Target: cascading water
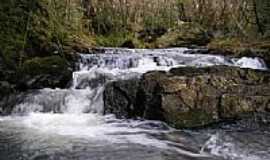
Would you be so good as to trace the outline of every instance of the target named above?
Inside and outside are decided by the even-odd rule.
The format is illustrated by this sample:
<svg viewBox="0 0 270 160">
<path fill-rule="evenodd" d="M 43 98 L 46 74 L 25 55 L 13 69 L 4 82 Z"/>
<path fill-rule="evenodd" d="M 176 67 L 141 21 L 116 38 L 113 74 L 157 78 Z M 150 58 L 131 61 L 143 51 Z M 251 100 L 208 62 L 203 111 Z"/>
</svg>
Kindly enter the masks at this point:
<svg viewBox="0 0 270 160">
<path fill-rule="evenodd" d="M 228 147 L 222 147 L 217 151 L 218 146 L 226 145 L 220 141 L 220 144 L 215 141 L 217 137 L 216 133 L 210 134 L 205 131 L 202 133 L 181 131 L 177 131 L 177 138 L 170 138 L 176 131 L 165 124 L 161 122 L 136 120 L 121 120 L 115 119 L 113 115 L 103 115 L 103 92 L 105 84 L 112 81 L 123 79 L 129 79 L 140 76 L 144 73 L 153 70 L 162 70 L 167 71 L 174 67 L 179 67 L 190 66 L 201 67 L 215 65 L 226 65 L 257 69 L 267 69 L 263 61 L 258 58 L 229 59 L 222 56 L 192 54 L 183 54 L 188 49 L 182 48 L 157 50 L 123 49 L 112 49 L 103 49 L 103 53 L 97 54 L 82 54 L 78 63 L 78 69 L 73 74 L 73 85 L 68 89 L 44 89 L 31 92 L 26 95 L 23 100 L 15 107 L 11 116 L 0 118 L 0 159 L 7 160 L 36 160 L 45 159 L 60 160 L 110 159 L 114 160 L 119 159 L 151 159 L 155 160 L 162 159 L 177 159 L 181 160 L 196 159 L 200 160 L 223 159 L 244 160 L 250 155 L 262 160 L 270 158 L 269 152 L 261 156 L 251 153 L 241 146 L 244 151 L 240 150 L 226 151 Z"/>
</svg>

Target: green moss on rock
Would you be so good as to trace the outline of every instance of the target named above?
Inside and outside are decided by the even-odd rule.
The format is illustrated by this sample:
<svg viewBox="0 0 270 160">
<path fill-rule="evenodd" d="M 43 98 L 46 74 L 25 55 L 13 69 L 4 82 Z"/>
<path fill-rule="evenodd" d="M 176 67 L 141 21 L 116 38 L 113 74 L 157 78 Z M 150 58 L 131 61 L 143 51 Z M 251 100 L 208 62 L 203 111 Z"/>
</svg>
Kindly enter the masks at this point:
<svg viewBox="0 0 270 160">
<path fill-rule="evenodd" d="M 34 58 L 30 60 L 25 61 L 22 68 L 22 72 L 25 74 L 33 75 L 44 74 L 56 74 L 54 75 L 60 74 L 65 72 L 68 68 L 67 62 L 62 58 L 58 56 L 49 56 L 51 57 L 38 58 Z"/>
<path fill-rule="evenodd" d="M 49 56 L 51 57 L 38 58 L 34 58 L 30 60 L 25 61 L 22 67 L 18 72 L 19 74 L 18 81 L 18 85 L 17 87 L 21 90 L 33 89 L 50 88 L 65 88 L 71 80 L 72 78 L 72 70 L 68 64 L 66 60 L 58 56 Z"/>
</svg>

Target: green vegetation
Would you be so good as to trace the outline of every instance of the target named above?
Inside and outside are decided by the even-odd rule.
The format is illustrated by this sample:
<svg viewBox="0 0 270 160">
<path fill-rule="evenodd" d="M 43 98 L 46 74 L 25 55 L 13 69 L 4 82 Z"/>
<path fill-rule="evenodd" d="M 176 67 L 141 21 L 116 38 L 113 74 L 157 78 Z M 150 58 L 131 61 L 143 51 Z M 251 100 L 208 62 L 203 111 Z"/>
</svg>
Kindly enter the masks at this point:
<svg viewBox="0 0 270 160">
<path fill-rule="evenodd" d="M 23 63 L 22 68 L 22 72 L 26 74 L 32 75 L 47 74 L 61 74 L 61 72 L 65 71 L 68 66 L 67 65 L 67 64 L 61 57 L 57 56 L 48 56 L 50 57 L 41 58 L 37 57 L 30 60 L 27 60 Z"/>
<path fill-rule="evenodd" d="M 131 46 L 140 48 L 169 47 L 174 47 L 196 45 L 208 45 L 209 48 L 221 48 L 231 50 L 235 48 L 250 48 L 269 49 L 270 25 L 270 1 L 266 0 L 222 0 L 135 0 L 30 0 L 1 0 L 0 5 L 0 53 L 5 62 L 14 68 L 20 68 L 28 60 L 37 57 L 42 57 L 51 56 L 57 54 L 65 60 L 68 53 L 79 51 L 83 53 L 87 48 L 95 46 L 116 47 L 122 46 L 124 47 Z"/>
<path fill-rule="evenodd" d="M 39 57 L 50 56 L 56 51 L 64 57 L 64 46 L 73 40 L 76 36 L 83 40 L 83 31 L 81 26 L 83 25 L 82 18 L 83 12 L 76 8 L 78 4 L 74 2 L 64 3 L 68 1 L 62 0 L 55 1 L 47 0 L 4 0 L 0 2 L 0 46 L 3 56 L 6 61 L 12 62 L 15 67 L 21 67 L 24 60 L 34 57 Z"/>
<path fill-rule="evenodd" d="M 185 23 L 183 24 L 178 26 L 178 28 L 173 30 L 173 31 L 168 32 L 157 39 L 155 43 L 156 43 L 156 46 L 154 47 L 162 48 L 171 47 L 186 46 L 195 45 L 202 46 L 208 44 L 210 40 L 210 35 L 200 26 L 196 24 L 192 23 Z"/>
<path fill-rule="evenodd" d="M 134 48 L 146 48 L 145 43 L 138 39 L 134 33 L 124 33 L 118 32 L 120 33 L 113 32 L 113 33 L 106 35 L 95 35 L 96 41 L 97 46 L 110 47 L 128 47 L 124 45 L 128 42 L 132 43 L 133 46 L 134 44 Z"/>
<path fill-rule="evenodd" d="M 97 45 L 107 47 L 117 47 L 121 46 L 124 42 L 130 39 L 132 39 L 132 35 L 127 33 L 112 33 L 108 35 L 97 35 L 96 37 L 96 41 Z"/>
<path fill-rule="evenodd" d="M 253 47 L 260 48 L 255 44 L 260 44 L 269 42 L 270 18 L 270 2 L 266 0 L 241 0 L 237 1 L 233 0 L 228 0 L 224 1 L 218 0 L 174 0 L 170 1 L 166 0 L 138 0 L 134 1 L 130 0 L 105 0 L 101 1 L 97 0 L 84 0 L 84 4 L 86 11 L 85 17 L 88 21 L 89 30 L 96 35 L 97 45 L 102 46 L 121 46 L 126 39 L 136 42 L 141 42 L 139 46 L 144 48 L 165 47 L 200 45 L 206 45 L 212 41 L 211 46 L 219 46 L 223 48 L 231 48 L 236 47 L 234 43 L 237 38 L 237 44 L 245 47 Z M 252 43 L 252 46 L 247 45 Z M 225 40 L 229 42 L 224 43 Z"/>
</svg>

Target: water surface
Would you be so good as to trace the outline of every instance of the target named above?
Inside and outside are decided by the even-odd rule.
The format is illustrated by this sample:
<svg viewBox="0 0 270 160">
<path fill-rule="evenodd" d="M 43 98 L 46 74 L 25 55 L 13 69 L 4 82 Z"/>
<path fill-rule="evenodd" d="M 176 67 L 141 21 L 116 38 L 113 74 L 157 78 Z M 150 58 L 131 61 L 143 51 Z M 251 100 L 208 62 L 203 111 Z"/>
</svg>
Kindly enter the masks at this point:
<svg viewBox="0 0 270 160">
<path fill-rule="evenodd" d="M 22 102 L 17 104 L 13 111 L 12 115 L 5 117 L 0 117 L 0 160 L 119 160 L 127 160 L 270 160 L 270 138 L 268 130 L 268 126 L 251 129 L 235 127 L 230 126 L 226 128 L 216 127 L 211 129 L 191 130 L 176 130 L 161 122 L 140 120 L 118 120 L 112 115 L 103 116 L 103 91 L 106 83 L 117 80 L 134 78 L 139 77 L 144 73 L 154 70 L 160 70 L 167 71 L 174 67 L 183 67 L 188 66 L 201 67 L 217 65 L 225 65 L 266 70 L 266 66 L 262 60 L 258 58 L 249 58 L 231 59 L 221 56 L 193 54 L 192 55 L 183 53 L 188 49 L 182 48 L 153 50 L 127 49 L 104 49 L 102 53 L 98 54 L 81 54 L 77 69 L 73 74 L 73 84 L 70 88 L 64 89 L 45 89 L 33 91 L 26 94 Z"/>
</svg>

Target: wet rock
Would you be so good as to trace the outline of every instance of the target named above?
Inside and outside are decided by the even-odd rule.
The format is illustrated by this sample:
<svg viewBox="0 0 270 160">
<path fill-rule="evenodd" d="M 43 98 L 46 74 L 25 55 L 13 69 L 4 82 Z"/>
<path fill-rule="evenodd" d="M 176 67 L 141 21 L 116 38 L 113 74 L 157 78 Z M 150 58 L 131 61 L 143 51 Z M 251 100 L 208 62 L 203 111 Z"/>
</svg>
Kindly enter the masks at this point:
<svg viewBox="0 0 270 160">
<path fill-rule="evenodd" d="M 1 96 L 0 105 L 0 113 L 1 117 L 3 115 L 9 115 L 12 111 L 13 107 L 19 102 L 17 98 L 18 98 L 17 94 L 13 93 L 11 93 L 6 95 L 2 97 Z"/>
<path fill-rule="evenodd" d="M 234 67 L 216 66 L 217 67 L 199 68 L 186 67 L 184 68 L 175 68 L 166 73 L 157 71 L 147 73 L 143 75 L 141 79 L 130 80 L 114 82 L 107 85 L 104 93 L 105 113 L 114 113 L 119 118 L 135 118 L 140 117 L 152 120 L 161 120 L 166 122 L 172 126 L 178 128 L 186 128 L 199 127 L 227 120 L 241 119 L 243 115 L 254 113 L 269 112 L 270 100 L 270 75 L 269 71 L 257 71 L 249 69 L 242 69 Z"/>
<path fill-rule="evenodd" d="M 13 85 L 6 81 L 0 81 L 0 115 L 5 114 L 6 114 L 10 111 L 7 110 L 11 108 L 8 103 L 5 103 L 9 101 L 9 95 L 15 92 L 14 85 Z"/>
<path fill-rule="evenodd" d="M 126 81 L 120 81 L 120 83 L 116 82 L 111 83 L 106 86 L 106 91 L 105 89 L 104 94 L 106 101 L 104 101 L 106 108 L 105 112 L 108 113 L 113 113 L 119 118 L 130 118 L 140 116 L 144 115 L 143 114 L 143 107 L 141 112 L 141 108 L 140 110 L 141 105 L 139 104 L 141 100 L 140 99 L 140 95 L 138 90 L 137 89 L 139 86 L 139 80 L 134 79 L 136 80 Z"/>
</svg>

